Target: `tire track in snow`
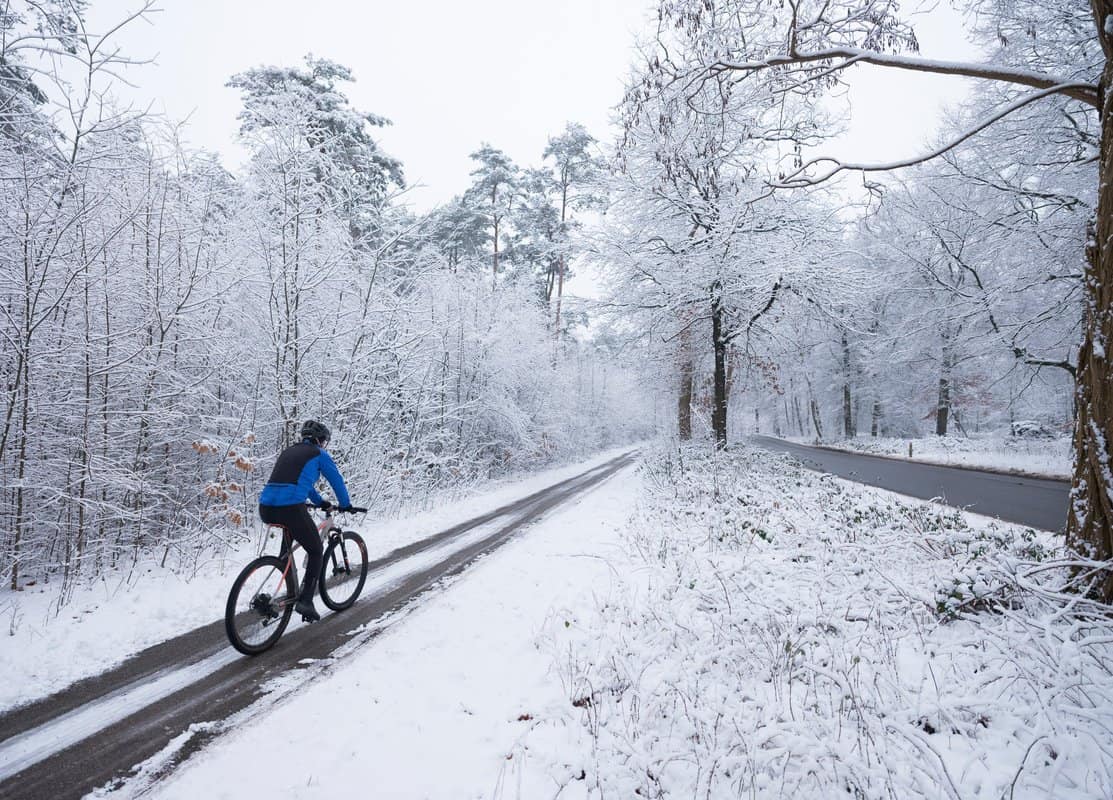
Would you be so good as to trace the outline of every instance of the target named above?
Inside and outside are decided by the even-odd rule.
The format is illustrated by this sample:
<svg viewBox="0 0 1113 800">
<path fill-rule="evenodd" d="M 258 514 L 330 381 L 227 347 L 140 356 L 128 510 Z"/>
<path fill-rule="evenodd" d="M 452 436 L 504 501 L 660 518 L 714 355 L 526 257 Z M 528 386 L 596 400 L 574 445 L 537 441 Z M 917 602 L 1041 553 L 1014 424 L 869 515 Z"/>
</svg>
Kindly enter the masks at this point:
<svg viewBox="0 0 1113 800">
<path fill-rule="evenodd" d="M 321 623 L 289 629 L 273 650 L 255 658 L 241 657 L 226 644 L 222 619 L 142 652 L 115 669 L 0 717 L 0 798 L 80 797 L 99 786 L 123 779 L 131 767 L 161 752 L 176 737 L 185 746 L 170 758 L 176 764 L 221 731 L 218 722 L 243 711 L 262 698 L 272 699 L 282 691 L 268 692 L 263 686 L 284 686 L 290 692 L 301 682 L 290 678 L 299 665 L 339 657 L 338 650 L 350 651 L 354 636 L 367 641 L 379 632 L 366 627 L 403 608 L 437 583 L 456 574 L 562 502 L 594 486 L 634 461 L 631 452 L 507 505 L 396 550 L 370 563 L 369 586 L 352 610 L 325 616 Z M 194 729 L 199 735 L 181 736 Z"/>
</svg>

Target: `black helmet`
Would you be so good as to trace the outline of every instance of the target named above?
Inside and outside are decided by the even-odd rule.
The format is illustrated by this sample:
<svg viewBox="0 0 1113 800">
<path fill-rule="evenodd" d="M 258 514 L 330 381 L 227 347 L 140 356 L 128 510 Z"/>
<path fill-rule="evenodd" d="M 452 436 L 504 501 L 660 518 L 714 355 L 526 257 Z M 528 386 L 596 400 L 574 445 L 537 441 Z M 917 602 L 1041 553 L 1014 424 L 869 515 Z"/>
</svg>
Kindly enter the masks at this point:
<svg viewBox="0 0 1113 800">
<path fill-rule="evenodd" d="M 304 423 L 301 430 L 301 435 L 302 439 L 309 439 L 319 444 L 323 444 L 331 439 L 331 433 L 328 427 L 321 423 L 313 420 L 309 420 Z"/>
</svg>

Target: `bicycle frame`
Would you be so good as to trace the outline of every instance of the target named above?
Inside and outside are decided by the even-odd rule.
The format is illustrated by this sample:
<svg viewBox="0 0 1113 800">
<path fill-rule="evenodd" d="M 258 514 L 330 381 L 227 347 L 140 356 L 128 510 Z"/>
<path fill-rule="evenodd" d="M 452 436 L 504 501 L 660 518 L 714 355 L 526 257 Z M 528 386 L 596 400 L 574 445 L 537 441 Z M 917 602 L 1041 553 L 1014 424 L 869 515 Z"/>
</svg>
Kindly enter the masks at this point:
<svg viewBox="0 0 1113 800">
<path fill-rule="evenodd" d="M 272 528 L 282 529 L 282 549 L 278 556 L 265 554 L 266 546 L 260 548 L 261 553 L 242 569 L 234 581 L 225 606 L 224 629 L 233 647 L 245 655 L 257 655 L 274 646 L 290 622 L 296 600 L 307 587 L 299 577 L 295 554 L 299 545 L 294 539 L 291 528 L 270 523 L 267 527 L 267 539 L 274 535 Z M 316 589 L 325 605 L 333 612 L 341 612 L 351 607 L 357 600 L 366 580 L 369 563 L 366 544 L 357 532 L 344 530 L 330 507 L 321 522 L 314 522 L 324 556 Z M 335 510 L 335 514 L 366 513 L 367 509 L 346 506 Z M 320 615 L 302 610 L 302 617 L 310 621 L 318 620 Z M 272 580 L 276 575 L 278 584 L 271 588 Z M 304 525 L 291 519 L 291 525 Z"/>
<path fill-rule="evenodd" d="M 283 536 L 283 544 L 279 556 L 286 553 L 286 567 L 279 576 L 276 586 L 275 597 L 281 588 L 288 574 L 292 572 L 293 581 L 296 586 L 301 587 L 294 555 L 295 550 L 301 547 L 300 543 L 294 540 L 288 529 L 284 525 L 268 524 L 268 529 L 281 529 Z M 332 533 L 343 534 L 342 529 L 332 524 L 332 511 L 325 511 L 325 517 L 317 526 L 318 533 L 323 545 L 327 540 Z M 289 603 L 287 599 L 278 602 L 283 605 Z"/>
</svg>

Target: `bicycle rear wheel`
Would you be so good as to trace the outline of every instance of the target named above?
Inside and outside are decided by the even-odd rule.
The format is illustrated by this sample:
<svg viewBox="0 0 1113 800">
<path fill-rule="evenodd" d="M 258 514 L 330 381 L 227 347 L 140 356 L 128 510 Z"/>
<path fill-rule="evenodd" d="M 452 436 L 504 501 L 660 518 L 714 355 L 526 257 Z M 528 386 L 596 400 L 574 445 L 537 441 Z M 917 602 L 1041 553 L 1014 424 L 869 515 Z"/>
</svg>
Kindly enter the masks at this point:
<svg viewBox="0 0 1113 800">
<path fill-rule="evenodd" d="M 345 532 L 331 539 L 325 552 L 319 584 L 321 596 L 326 606 L 336 612 L 350 607 L 358 597 L 364 585 L 368 569 L 368 558 L 366 546 L 362 538 L 354 532 Z"/>
<path fill-rule="evenodd" d="M 287 571 L 287 560 L 271 556 L 264 556 L 254 560 L 244 568 L 234 582 L 226 604 L 225 624 L 227 635 L 234 648 L 247 655 L 257 655 L 275 645 L 289 623 L 296 598 L 293 570 Z"/>
</svg>

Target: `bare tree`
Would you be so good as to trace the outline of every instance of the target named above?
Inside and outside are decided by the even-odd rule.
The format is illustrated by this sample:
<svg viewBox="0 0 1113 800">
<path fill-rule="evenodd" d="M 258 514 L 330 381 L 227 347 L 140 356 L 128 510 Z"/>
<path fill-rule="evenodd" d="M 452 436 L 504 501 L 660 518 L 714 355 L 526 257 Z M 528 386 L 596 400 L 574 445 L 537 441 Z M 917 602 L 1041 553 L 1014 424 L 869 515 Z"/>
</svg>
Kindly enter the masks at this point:
<svg viewBox="0 0 1113 800">
<path fill-rule="evenodd" d="M 1113 3 L 1092 0 L 1090 7 L 1090 36 L 1075 36 L 1079 15 L 1026 3 L 977 3 L 977 10 L 998 18 L 1004 27 L 1050 14 L 1067 23 L 1047 26 L 1054 48 L 1002 49 L 998 63 L 962 63 L 930 60 L 898 52 L 917 49 L 913 30 L 900 19 L 894 0 L 846 0 L 820 3 L 809 0 L 788 0 L 785 16 L 770 27 L 767 8 L 753 0 L 736 0 L 714 8 L 696 3 L 662 3 L 662 17 L 700 40 L 686 79 L 693 90 L 725 73 L 740 76 L 763 74 L 772 91 L 815 97 L 841 78 L 846 68 L 864 62 L 890 69 L 977 78 L 1032 90 L 989 112 L 983 119 L 927 153 L 884 164 L 851 164 L 827 156 L 811 159 L 785 174 L 776 185 L 793 187 L 814 186 L 844 172 L 887 171 L 937 158 L 1014 113 L 1045 99 L 1061 95 L 1098 111 L 1100 132 L 1097 184 L 1096 234 L 1087 250 L 1086 296 L 1077 384 L 1076 461 L 1067 531 L 1070 544 L 1104 562 L 1113 558 L 1113 494 L 1108 469 L 1113 423 L 1113 398 L 1105 388 L 1111 378 L 1105 352 L 1113 330 L 1113 248 L 1106 245 L 1113 231 L 1113 113 L 1102 97 L 1113 76 L 1113 28 L 1107 21 L 1113 13 Z M 1099 594 L 1113 602 L 1113 569 L 1104 576 Z"/>
</svg>

